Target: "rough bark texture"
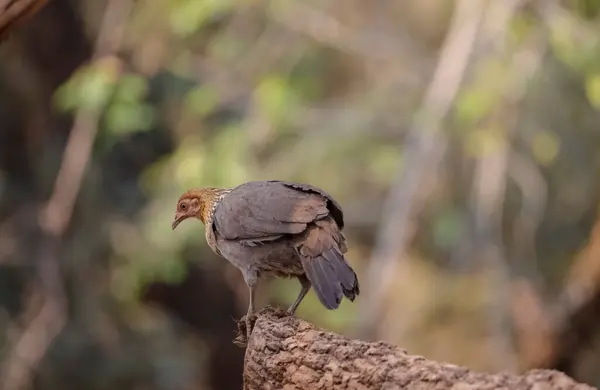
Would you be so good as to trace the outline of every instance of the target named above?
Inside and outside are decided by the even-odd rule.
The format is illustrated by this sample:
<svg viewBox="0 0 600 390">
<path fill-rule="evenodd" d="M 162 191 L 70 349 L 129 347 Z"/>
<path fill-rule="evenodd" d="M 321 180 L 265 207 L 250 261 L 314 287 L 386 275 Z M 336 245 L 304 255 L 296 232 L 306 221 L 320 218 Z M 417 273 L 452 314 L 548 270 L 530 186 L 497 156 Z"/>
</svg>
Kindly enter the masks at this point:
<svg viewBox="0 0 600 390">
<path fill-rule="evenodd" d="M 246 352 L 244 374 L 244 390 L 295 389 L 343 389 L 347 390 L 390 389 L 525 389 L 543 390 L 548 389 L 594 389 L 587 385 L 578 383 L 561 372 L 549 370 L 532 370 L 522 375 L 477 373 L 455 365 L 431 361 L 419 356 L 411 356 L 398 347 L 381 342 L 372 343 L 348 339 L 340 335 L 322 330 L 304 321 L 268 307 L 258 314 Z"/>
</svg>

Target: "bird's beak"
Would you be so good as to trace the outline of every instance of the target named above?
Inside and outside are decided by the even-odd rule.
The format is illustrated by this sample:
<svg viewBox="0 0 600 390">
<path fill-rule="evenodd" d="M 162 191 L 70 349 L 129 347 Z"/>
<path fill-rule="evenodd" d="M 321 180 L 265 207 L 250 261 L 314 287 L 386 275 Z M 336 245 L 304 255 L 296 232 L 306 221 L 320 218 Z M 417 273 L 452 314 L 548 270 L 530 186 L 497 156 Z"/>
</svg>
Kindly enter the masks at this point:
<svg viewBox="0 0 600 390">
<path fill-rule="evenodd" d="M 187 217 L 184 215 L 175 215 L 175 218 L 173 222 L 172 223 L 172 230 L 176 230 L 174 229 Z"/>
</svg>

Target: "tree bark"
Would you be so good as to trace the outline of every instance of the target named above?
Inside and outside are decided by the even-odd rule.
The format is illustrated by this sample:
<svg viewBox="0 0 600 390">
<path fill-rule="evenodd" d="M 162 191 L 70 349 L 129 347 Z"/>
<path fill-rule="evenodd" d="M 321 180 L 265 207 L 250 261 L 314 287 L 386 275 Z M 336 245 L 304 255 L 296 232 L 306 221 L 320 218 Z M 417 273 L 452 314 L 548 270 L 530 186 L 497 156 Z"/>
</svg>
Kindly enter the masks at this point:
<svg viewBox="0 0 600 390">
<path fill-rule="evenodd" d="M 466 389 L 533 389 L 537 390 L 556 389 L 594 389 L 588 385 L 578 383 L 561 372 L 550 370 L 531 370 L 522 375 L 477 373 L 456 365 L 431 361 L 419 356 L 410 355 L 400 348 L 383 342 L 374 343 L 350 339 L 318 328 L 283 311 L 267 307 L 258 313 L 246 351 L 244 370 L 244 390 L 297 389 L 363 390 L 372 389 Z M 245 331 L 242 319 L 238 325 L 241 339 Z"/>
</svg>

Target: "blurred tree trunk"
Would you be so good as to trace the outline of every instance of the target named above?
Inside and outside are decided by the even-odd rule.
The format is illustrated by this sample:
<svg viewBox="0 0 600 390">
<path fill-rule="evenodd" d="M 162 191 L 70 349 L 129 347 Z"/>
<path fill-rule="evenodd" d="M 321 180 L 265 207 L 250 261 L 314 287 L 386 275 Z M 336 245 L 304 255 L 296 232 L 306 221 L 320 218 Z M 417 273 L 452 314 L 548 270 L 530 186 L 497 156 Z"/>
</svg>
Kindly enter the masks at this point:
<svg viewBox="0 0 600 390">
<path fill-rule="evenodd" d="M 401 389 L 477 388 L 496 389 L 593 389 L 587 385 L 577 383 L 562 373 L 549 370 L 534 370 L 521 375 L 476 373 L 459 366 L 429 361 L 422 357 L 408 355 L 403 349 L 381 342 L 372 343 L 348 339 L 336 334 L 320 330 L 307 322 L 267 307 L 259 314 L 246 352 L 244 378 L 246 390 L 327 388 L 332 389 Z"/>
</svg>

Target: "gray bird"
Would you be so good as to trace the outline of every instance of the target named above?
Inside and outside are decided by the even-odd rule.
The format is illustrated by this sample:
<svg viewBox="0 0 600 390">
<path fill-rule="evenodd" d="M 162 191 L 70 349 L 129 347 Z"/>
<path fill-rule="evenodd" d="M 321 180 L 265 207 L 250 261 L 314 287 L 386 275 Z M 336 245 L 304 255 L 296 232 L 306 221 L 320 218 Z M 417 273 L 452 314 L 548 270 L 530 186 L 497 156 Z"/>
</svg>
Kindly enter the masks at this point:
<svg viewBox="0 0 600 390">
<path fill-rule="evenodd" d="M 313 286 L 322 305 L 331 310 L 339 308 L 343 295 L 352 301 L 359 295 L 359 282 L 356 274 L 345 259 L 344 255 L 347 251 L 346 239 L 342 231 L 344 224 L 342 208 L 328 193 L 311 185 L 279 181 L 253 181 L 231 188 L 220 188 L 208 187 L 192 189 L 182 194 L 178 201 L 172 228 L 174 229 L 186 218 L 197 218 L 206 225 L 206 242 L 216 254 L 226 259 L 240 270 L 249 289 L 249 303 L 246 318 L 247 338 L 251 335 L 250 318 L 254 312 L 255 291 L 259 280 L 262 276 L 295 277 L 300 281 L 301 289 L 298 296 L 288 309 L 289 314 L 294 315 L 298 306 Z"/>
</svg>

